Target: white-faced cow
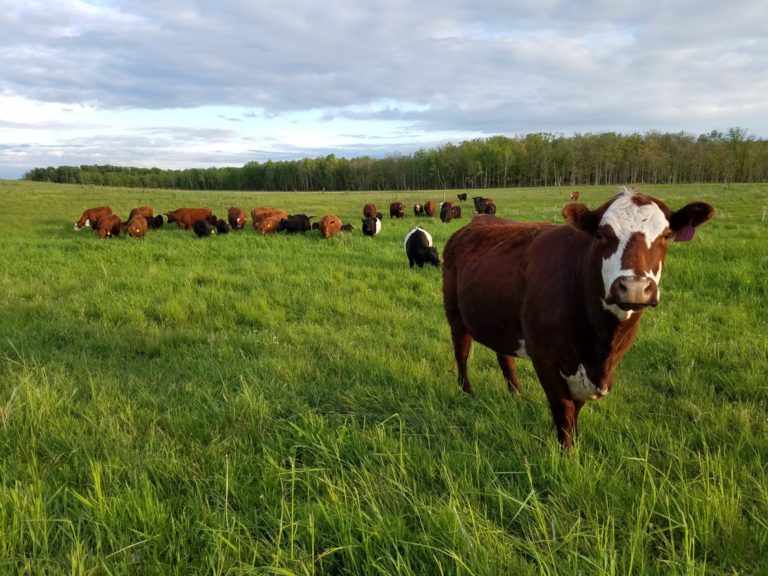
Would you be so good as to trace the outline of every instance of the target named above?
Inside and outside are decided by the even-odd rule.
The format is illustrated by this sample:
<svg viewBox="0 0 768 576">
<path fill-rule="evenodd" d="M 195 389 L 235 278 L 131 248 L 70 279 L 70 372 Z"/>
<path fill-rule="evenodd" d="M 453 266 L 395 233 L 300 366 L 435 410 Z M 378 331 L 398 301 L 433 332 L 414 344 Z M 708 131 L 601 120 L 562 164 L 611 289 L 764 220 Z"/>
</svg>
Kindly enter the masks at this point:
<svg viewBox="0 0 768 576">
<path fill-rule="evenodd" d="M 467 360 L 473 339 L 494 350 L 509 389 L 519 389 L 514 358 L 530 358 L 549 402 L 560 443 L 569 448 L 577 428 L 578 414 L 585 402 L 602 398 L 612 389 L 614 368 L 635 339 L 642 310 L 659 302 L 659 284 L 670 237 L 681 242 L 692 238 L 695 228 L 714 216 L 714 208 L 704 202 L 693 202 L 674 212 L 656 198 L 626 189 L 594 211 L 579 203 L 566 204 L 562 213 L 570 225 L 516 222 L 482 214 L 450 238 L 444 250 L 443 284 L 444 306 L 452 337 L 459 384 L 468 394 L 472 389 L 467 373 Z"/>
<path fill-rule="evenodd" d="M 74 225 L 74 230 L 79 231 L 86 227 L 90 227 L 96 230 L 96 225 L 99 219 L 105 216 L 112 214 L 112 208 L 106 205 L 98 207 L 87 209 L 83 212 L 79 220 Z"/>
</svg>

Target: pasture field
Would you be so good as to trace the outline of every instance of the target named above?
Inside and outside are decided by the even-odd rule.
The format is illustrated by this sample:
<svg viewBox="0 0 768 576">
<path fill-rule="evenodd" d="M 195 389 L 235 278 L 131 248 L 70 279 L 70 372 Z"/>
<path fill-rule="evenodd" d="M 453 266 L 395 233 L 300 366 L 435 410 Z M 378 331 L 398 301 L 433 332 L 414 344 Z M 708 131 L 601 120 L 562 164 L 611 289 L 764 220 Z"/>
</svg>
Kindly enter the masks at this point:
<svg viewBox="0 0 768 576">
<path fill-rule="evenodd" d="M 0 258 L 0 574 L 172 574 L 655 575 L 768 574 L 768 185 L 644 186 L 674 209 L 695 198 L 713 203 L 718 215 L 687 244 L 670 244 L 659 307 L 645 312 L 638 340 L 619 366 L 612 394 L 582 410 L 575 450 L 565 455 L 558 446 L 545 397 L 528 361 L 519 362 L 522 396 L 508 394 L 492 352 L 476 345 L 469 366 L 477 394 L 469 398 L 457 388 L 438 269 L 408 269 L 402 239 L 415 223 L 413 201 L 442 200 L 444 192 L 292 193 L 217 193 L 119 189 L 0 181 L 3 224 Z M 71 230 L 83 209 L 104 203 L 124 217 L 132 207 L 150 203 L 157 213 L 183 206 L 209 206 L 222 217 L 229 205 L 270 205 L 319 217 L 331 211 L 357 227 L 355 232 L 323 241 L 315 230 L 303 236 L 260 236 L 252 230 L 202 240 L 168 225 L 142 239 L 99 240 L 93 232 Z M 560 222 L 569 188 L 490 190 L 503 217 Z M 417 220 L 432 233 L 441 255 L 448 236 L 471 219 L 471 200 L 461 220 L 444 225 L 437 218 Z M 381 236 L 366 239 L 360 232 L 362 205 L 373 200 L 385 214 Z M 593 208 L 616 192 L 614 187 L 581 188 L 582 200 Z M 404 221 L 390 220 L 387 207 L 395 199 L 409 207 Z"/>
</svg>

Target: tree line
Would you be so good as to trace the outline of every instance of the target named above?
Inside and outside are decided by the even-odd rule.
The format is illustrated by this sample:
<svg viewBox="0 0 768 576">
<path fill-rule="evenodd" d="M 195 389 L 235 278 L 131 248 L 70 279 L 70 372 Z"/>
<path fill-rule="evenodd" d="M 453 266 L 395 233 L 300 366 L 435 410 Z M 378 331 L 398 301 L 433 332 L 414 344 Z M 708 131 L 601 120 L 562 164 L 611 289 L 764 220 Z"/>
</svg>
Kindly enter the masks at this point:
<svg viewBox="0 0 768 576">
<path fill-rule="evenodd" d="M 579 134 L 567 137 L 550 133 L 533 133 L 517 137 L 496 136 L 419 150 L 412 154 L 394 154 L 378 159 L 368 157 L 338 158 L 334 155 L 290 161 L 247 162 L 243 167 L 218 167 L 175 170 L 98 165 L 64 166 L 32 169 L 25 174 L 25 180 L 93 185 L 194 190 L 321 191 L 408 190 L 559 186 L 732 182 L 768 182 L 768 141 L 754 137 L 742 128 L 731 128 L 725 133 L 715 131 L 697 136 L 685 132 L 673 133 L 648 132 L 625 135 L 615 133 Z"/>
</svg>

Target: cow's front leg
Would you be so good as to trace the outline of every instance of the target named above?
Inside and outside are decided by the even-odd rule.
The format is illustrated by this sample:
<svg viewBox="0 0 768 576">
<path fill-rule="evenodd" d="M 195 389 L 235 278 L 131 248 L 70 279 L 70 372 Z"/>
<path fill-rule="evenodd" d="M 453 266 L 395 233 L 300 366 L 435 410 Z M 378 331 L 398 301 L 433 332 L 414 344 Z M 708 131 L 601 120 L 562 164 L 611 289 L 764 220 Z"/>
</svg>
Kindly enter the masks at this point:
<svg viewBox="0 0 768 576">
<path fill-rule="evenodd" d="M 576 435 L 578 424 L 578 415 L 585 402 L 572 399 L 567 383 L 557 369 L 550 365 L 538 363 L 534 360 L 534 366 L 548 400 L 556 429 L 559 442 L 567 450 L 571 449 Z"/>
</svg>

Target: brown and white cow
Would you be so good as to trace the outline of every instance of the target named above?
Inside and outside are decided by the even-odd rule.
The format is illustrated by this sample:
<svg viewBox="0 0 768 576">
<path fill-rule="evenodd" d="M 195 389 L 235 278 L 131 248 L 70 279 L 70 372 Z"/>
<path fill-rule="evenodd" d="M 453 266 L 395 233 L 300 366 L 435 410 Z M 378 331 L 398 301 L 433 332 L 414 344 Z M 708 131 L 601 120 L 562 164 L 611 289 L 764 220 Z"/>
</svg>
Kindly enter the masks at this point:
<svg viewBox="0 0 768 576">
<path fill-rule="evenodd" d="M 245 225 L 247 221 L 247 214 L 243 209 L 239 207 L 234 206 L 229 208 L 227 217 L 232 230 L 242 230 Z"/>
<path fill-rule="evenodd" d="M 580 194 L 579 191 L 572 191 L 570 195 L 570 200 L 573 201 L 578 201 L 579 199 Z"/>
<path fill-rule="evenodd" d="M 550 405 L 560 442 L 569 448 L 577 428 L 578 414 L 585 402 L 602 398 L 612 389 L 614 368 L 635 340 L 643 310 L 659 302 L 659 284 L 670 237 L 678 241 L 690 240 L 696 227 L 711 219 L 715 210 L 704 202 L 693 202 L 674 212 L 655 198 L 626 189 L 594 211 L 579 203 L 566 204 L 562 213 L 570 225 L 516 222 L 482 214 L 451 237 L 444 250 L 443 286 L 445 311 L 451 332 L 460 385 L 466 393 L 473 391 L 467 373 L 467 360 L 473 339 L 494 350 L 509 390 L 519 388 L 515 367 L 515 358 L 530 358 Z"/>
<path fill-rule="evenodd" d="M 74 223 L 74 230 L 79 231 L 89 226 L 95 229 L 97 223 L 100 218 L 112 214 L 111 206 L 105 205 L 99 207 L 87 209 L 83 212 L 79 220 Z"/>
<path fill-rule="evenodd" d="M 202 208 L 182 208 L 169 212 L 163 213 L 168 219 L 168 223 L 176 222 L 180 229 L 192 229 L 194 224 L 198 220 L 204 220 L 210 225 L 213 221 L 213 214 L 211 208 L 206 207 Z"/>
<path fill-rule="evenodd" d="M 331 237 L 341 230 L 342 226 L 342 221 L 336 216 L 332 214 L 326 214 L 318 223 L 318 228 L 322 237 L 327 239 Z"/>
<path fill-rule="evenodd" d="M 121 229 L 121 221 L 118 215 L 114 214 L 110 214 L 105 216 L 104 216 L 97 221 L 95 230 L 100 239 L 104 239 L 108 237 L 115 237 L 119 236 Z"/>
</svg>

